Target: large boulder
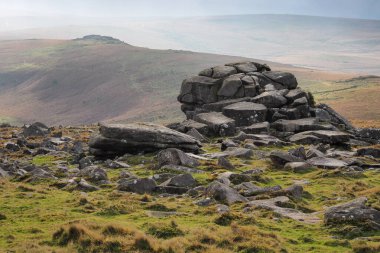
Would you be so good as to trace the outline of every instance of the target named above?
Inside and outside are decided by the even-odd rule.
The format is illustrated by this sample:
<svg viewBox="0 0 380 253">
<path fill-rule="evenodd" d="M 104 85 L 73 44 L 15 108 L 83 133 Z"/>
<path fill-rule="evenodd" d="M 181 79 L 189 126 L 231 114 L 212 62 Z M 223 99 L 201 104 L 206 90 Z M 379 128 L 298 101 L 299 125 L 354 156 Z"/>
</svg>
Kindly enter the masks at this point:
<svg viewBox="0 0 380 253">
<path fill-rule="evenodd" d="M 352 225 L 360 227 L 364 227 L 378 231 L 380 230 L 380 211 L 370 207 L 366 206 L 367 199 L 365 197 L 361 197 L 350 202 L 334 206 L 327 209 L 324 216 L 324 221 L 326 225 L 332 225 L 336 226 L 343 225 Z"/>
<path fill-rule="evenodd" d="M 202 113 L 195 115 L 195 120 L 202 123 L 206 124 L 209 128 L 210 132 L 211 132 L 215 135 L 224 136 L 230 136 L 235 134 L 235 120 L 232 119 L 225 116 L 221 113 L 215 112 L 212 112 L 208 113 Z"/>
<path fill-rule="evenodd" d="M 220 80 L 202 76 L 195 76 L 190 78 L 183 81 L 181 88 L 180 94 L 178 97 L 178 101 L 184 103 L 189 103 L 200 104 L 216 102 L 217 100 L 217 92 L 220 88 L 221 84 Z"/>
<path fill-rule="evenodd" d="M 44 124 L 39 122 L 36 122 L 32 124 L 24 127 L 23 134 L 25 137 L 38 136 L 44 136 L 50 133 L 50 131 L 48 127 Z"/>
<path fill-rule="evenodd" d="M 237 73 L 237 69 L 231 66 L 217 66 L 212 69 L 213 71 L 212 77 L 217 79 L 221 78 L 225 78 L 226 77 Z"/>
<path fill-rule="evenodd" d="M 266 117 L 267 108 L 263 105 L 250 102 L 240 102 L 238 103 L 232 104 L 227 106 L 223 108 L 223 114 L 228 117 L 234 119 L 235 121 L 236 126 L 248 126 L 254 123 L 263 122 L 265 121 Z"/>
<path fill-rule="evenodd" d="M 105 124 L 100 126 L 100 134 L 91 138 L 89 145 L 94 155 L 122 155 L 126 153 L 130 153 L 151 152 L 168 148 L 176 148 L 191 152 L 198 152 L 201 145 L 199 141 L 192 137 L 187 135 L 159 125 L 148 123 L 133 123 L 129 124 Z"/>
<path fill-rule="evenodd" d="M 263 72 L 263 76 L 264 75 L 271 80 L 276 83 L 278 83 L 282 85 L 287 89 L 293 89 L 297 88 L 298 84 L 296 79 L 294 75 L 290 73 L 277 71 L 266 71 L 268 72 Z"/>
<path fill-rule="evenodd" d="M 220 97 L 224 98 L 243 97 L 244 95 L 244 93 L 240 92 L 240 94 L 238 94 L 241 89 L 242 89 L 242 85 L 243 85 L 239 75 L 234 75 L 229 77 L 224 80 L 222 86 L 219 90 L 217 94 Z"/>
</svg>

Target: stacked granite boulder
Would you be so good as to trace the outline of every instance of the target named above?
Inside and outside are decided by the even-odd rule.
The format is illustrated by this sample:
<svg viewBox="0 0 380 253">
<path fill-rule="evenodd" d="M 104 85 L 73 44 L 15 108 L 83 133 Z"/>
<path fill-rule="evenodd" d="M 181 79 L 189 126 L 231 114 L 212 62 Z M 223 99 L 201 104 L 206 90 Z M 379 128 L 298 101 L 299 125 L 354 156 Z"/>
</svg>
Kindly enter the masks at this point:
<svg viewBox="0 0 380 253">
<path fill-rule="evenodd" d="M 209 135 L 218 135 L 222 136 L 235 134 L 237 127 L 247 128 L 251 130 L 257 128 L 253 125 L 260 123 L 257 127 L 261 128 L 266 125 L 281 119 L 286 120 L 295 120 L 315 116 L 314 110 L 311 110 L 312 103 L 311 99 L 307 93 L 298 87 L 297 80 L 293 74 L 285 72 L 273 71 L 266 65 L 253 62 L 242 62 L 240 63 L 233 63 L 206 69 L 200 72 L 198 76 L 192 77 L 183 81 L 180 93 L 178 99 L 182 104 L 181 110 L 186 114 L 188 120 L 192 120 L 207 125 L 209 129 Z"/>
<path fill-rule="evenodd" d="M 371 142 L 364 134 L 358 135 L 359 131 L 352 126 L 347 120 L 327 105 L 323 104 L 315 106 L 312 95 L 298 87 L 297 78 L 292 74 L 287 72 L 273 71 L 267 65 L 254 62 L 238 62 L 214 67 L 203 70 L 196 76 L 183 80 L 178 101 L 182 103 L 181 108 L 188 120 L 170 127 L 185 133 L 193 129 L 206 136 L 233 136 L 241 131 L 247 134 L 269 134 L 288 141 L 302 144 L 321 143 L 337 144 L 350 141 L 351 138 L 364 139 Z"/>
</svg>

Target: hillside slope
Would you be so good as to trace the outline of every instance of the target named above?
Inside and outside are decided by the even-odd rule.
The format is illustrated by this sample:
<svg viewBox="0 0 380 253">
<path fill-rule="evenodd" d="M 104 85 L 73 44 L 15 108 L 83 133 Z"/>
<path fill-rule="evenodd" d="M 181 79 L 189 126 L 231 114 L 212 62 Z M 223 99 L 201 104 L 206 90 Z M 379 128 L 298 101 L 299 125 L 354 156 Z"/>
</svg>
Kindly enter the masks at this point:
<svg viewBox="0 0 380 253">
<path fill-rule="evenodd" d="M 197 73 L 201 69 L 211 66 L 242 60 L 242 58 L 236 57 L 171 50 L 153 50 L 145 48 L 135 47 L 117 40 L 101 40 L 88 38 L 79 40 L 38 40 L 4 41 L 0 42 L 0 112 L 1 118 L 12 118 L 21 123 L 38 120 L 51 124 L 82 124 L 95 123 L 99 121 L 128 121 L 135 120 L 168 121 L 178 120 L 183 116 L 179 109 L 179 104 L 176 100 L 182 80 Z M 301 86 L 306 89 L 321 92 L 350 87 L 350 82 L 335 82 L 355 77 L 351 74 L 324 72 L 275 63 L 269 63 L 273 69 L 293 72 L 299 80 Z M 374 89 L 379 89 L 379 83 L 375 79 L 370 81 L 367 85 L 374 85 Z M 358 113 L 348 115 L 353 119 L 365 119 Z M 372 119 L 379 119 L 375 108 L 369 110 L 375 112 Z M 329 97 L 316 95 L 327 101 Z M 339 99 L 335 99 L 334 103 L 339 105 Z M 360 102 L 365 104 L 365 99 Z"/>
</svg>

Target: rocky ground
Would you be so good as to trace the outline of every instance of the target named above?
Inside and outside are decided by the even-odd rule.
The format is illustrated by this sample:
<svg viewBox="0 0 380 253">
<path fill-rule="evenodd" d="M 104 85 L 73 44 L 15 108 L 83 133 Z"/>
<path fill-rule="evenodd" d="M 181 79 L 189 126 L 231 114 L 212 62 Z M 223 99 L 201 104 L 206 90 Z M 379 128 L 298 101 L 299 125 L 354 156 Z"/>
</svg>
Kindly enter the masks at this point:
<svg viewBox="0 0 380 253">
<path fill-rule="evenodd" d="M 250 64 L 224 66 L 203 71 L 203 75 L 215 76 L 205 78 L 201 76 L 184 81 L 180 99 L 187 97 L 183 109 L 189 119 L 166 127 L 149 123 L 103 124 L 96 126 L 68 127 L 48 127 L 38 122 L 21 128 L 4 125 L 0 128 L 0 204 L 0 251 L 9 252 L 293 252 L 380 252 L 380 150 L 378 129 L 357 129 L 327 105 L 313 105 L 311 95 L 297 88 L 296 79 L 289 73 L 271 72 L 268 66 Z M 272 83 L 265 81 L 269 75 Z"/>
</svg>

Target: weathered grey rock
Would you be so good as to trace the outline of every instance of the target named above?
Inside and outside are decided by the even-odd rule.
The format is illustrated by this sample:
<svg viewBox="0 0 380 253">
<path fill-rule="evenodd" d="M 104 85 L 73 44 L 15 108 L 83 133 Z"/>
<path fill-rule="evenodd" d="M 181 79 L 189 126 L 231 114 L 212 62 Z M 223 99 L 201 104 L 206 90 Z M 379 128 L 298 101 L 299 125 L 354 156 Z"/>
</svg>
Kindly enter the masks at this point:
<svg viewBox="0 0 380 253">
<path fill-rule="evenodd" d="M 4 144 L 5 149 L 6 149 L 10 151 L 15 152 L 19 151 L 20 149 L 19 145 L 15 144 L 17 143 L 8 142 Z"/>
<path fill-rule="evenodd" d="M 183 187 L 187 188 L 195 186 L 197 182 L 196 181 L 192 176 L 191 174 L 181 174 L 173 177 L 162 183 L 160 186 L 170 186 L 179 187 Z"/>
<path fill-rule="evenodd" d="M 244 182 L 240 184 L 239 184 L 234 187 L 234 189 L 238 190 L 242 195 L 246 197 L 250 197 L 259 195 L 264 194 L 269 194 L 281 191 L 283 189 L 279 185 L 267 187 L 261 187 L 257 186 L 250 182 Z"/>
<path fill-rule="evenodd" d="M 331 225 L 335 226 L 345 224 L 357 226 L 367 229 L 377 230 L 376 231 L 380 230 L 380 211 L 377 210 L 370 207 L 366 206 L 367 198 L 361 197 L 350 202 L 334 206 L 327 209 L 324 216 L 324 221 L 326 225 Z"/>
<path fill-rule="evenodd" d="M 222 100 L 214 103 L 211 103 L 202 105 L 202 109 L 209 111 L 220 112 L 222 112 L 223 108 L 229 105 L 234 104 L 240 102 L 248 101 L 250 99 L 246 97 L 243 98 L 229 99 Z"/>
<path fill-rule="evenodd" d="M 254 78 L 252 76 L 246 75 L 241 78 L 243 85 L 247 86 L 251 86 L 255 87 L 256 82 Z"/>
<path fill-rule="evenodd" d="M 263 105 L 250 102 L 240 102 L 238 103 L 232 104 L 227 106 L 223 108 L 223 114 L 228 117 L 234 119 L 235 121 L 236 126 L 248 126 L 254 123 L 261 122 L 265 121 L 266 117 L 267 108 Z"/>
<path fill-rule="evenodd" d="M 232 140 L 230 139 L 225 139 L 221 144 L 221 151 L 223 151 L 230 147 L 238 147 L 239 145 Z"/>
<path fill-rule="evenodd" d="M 286 88 L 289 89 L 293 89 L 297 88 L 298 84 L 296 79 L 294 75 L 290 73 L 285 72 L 273 71 L 266 71 L 268 72 L 263 72 L 263 76 L 264 75 L 271 80 L 276 83 L 278 83 L 282 85 Z"/>
<path fill-rule="evenodd" d="M 252 102 L 265 105 L 268 108 L 278 108 L 286 104 L 288 100 L 277 91 L 267 91 L 251 99 Z"/>
<path fill-rule="evenodd" d="M 237 202 L 247 202 L 248 200 L 244 197 L 242 196 L 235 190 L 226 185 L 216 181 L 214 181 L 208 185 L 206 189 L 205 194 L 210 197 L 225 204 L 230 205 Z"/>
<path fill-rule="evenodd" d="M 285 170 L 289 170 L 294 172 L 297 173 L 301 173 L 306 172 L 313 168 L 309 163 L 305 162 L 289 162 L 284 165 Z"/>
<path fill-rule="evenodd" d="M 217 79 L 221 78 L 225 78 L 226 77 L 237 73 L 237 69 L 231 66 L 217 66 L 213 68 L 213 73 L 212 77 Z"/>
<path fill-rule="evenodd" d="M 295 133 L 313 130 L 330 130 L 334 127 L 333 126 L 329 124 L 323 124 L 318 121 L 318 119 L 314 118 L 302 118 L 304 119 L 288 120 L 278 120 L 275 122 L 271 124 L 271 127 L 279 131 L 286 132 L 297 132 Z"/>
<path fill-rule="evenodd" d="M 201 76 L 212 77 L 213 73 L 213 69 L 212 68 L 209 68 L 205 69 L 201 71 L 200 71 L 198 75 Z"/>
<path fill-rule="evenodd" d="M 195 120 L 208 126 L 210 131 L 211 132 L 216 135 L 223 136 L 230 136 L 235 134 L 235 120 L 232 119 L 225 116 L 221 113 L 215 112 L 212 112 L 208 113 L 203 113 L 195 115 Z"/>
<path fill-rule="evenodd" d="M 50 132 L 48 127 L 42 123 L 38 122 L 36 122 L 28 126 L 24 127 L 23 134 L 23 136 L 27 137 L 36 136 L 44 136 L 48 134 Z"/>
<path fill-rule="evenodd" d="M 306 97 L 301 97 L 303 98 L 299 98 L 294 101 L 291 105 L 291 106 L 296 107 L 301 105 L 305 105 L 308 104 L 308 101 Z"/>
<path fill-rule="evenodd" d="M 183 166 L 175 165 L 166 165 L 162 167 L 161 166 L 161 170 L 171 171 L 172 172 L 189 173 L 204 173 L 204 171 L 196 169 Z"/>
<path fill-rule="evenodd" d="M 378 148 L 361 148 L 357 150 L 358 157 L 359 156 L 371 156 L 376 158 L 380 158 L 380 149 Z"/>
<path fill-rule="evenodd" d="M 316 157 L 323 157 L 326 155 L 314 147 L 310 147 L 307 151 L 306 154 L 306 158 L 309 159 Z"/>
<path fill-rule="evenodd" d="M 86 192 L 90 192 L 100 190 L 100 188 L 89 183 L 84 179 L 81 179 L 77 184 L 76 189 L 82 191 Z"/>
<path fill-rule="evenodd" d="M 88 166 L 80 171 L 80 175 L 84 177 L 84 178 L 92 183 L 97 184 L 107 184 L 109 183 L 107 174 L 105 170 L 97 166 Z"/>
<path fill-rule="evenodd" d="M 173 148 L 168 148 L 170 149 L 161 150 L 157 155 L 158 166 L 161 167 L 167 165 L 178 165 L 190 167 L 196 167 L 200 165 L 200 162 L 196 159 L 189 156 L 181 150 Z"/>
<path fill-rule="evenodd" d="M 235 75 L 231 75 L 233 76 L 230 76 L 224 80 L 222 86 L 219 90 L 217 94 L 219 97 L 226 98 L 231 98 L 236 97 L 235 95 L 237 94 L 240 88 L 242 88 L 242 82 L 239 76 Z M 237 96 L 239 97 L 243 97 L 244 95 L 243 93 L 242 96 Z"/>
<path fill-rule="evenodd" d="M 297 89 L 293 89 L 289 90 L 289 91 L 285 96 L 290 103 L 291 101 L 291 103 L 298 99 L 305 97 L 306 99 L 307 95 L 306 92 L 300 89 L 301 88 L 295 88 Z"/>
<path fill-rule="evenodd" d="M 356 136 L 360 138 L 370 142 L 374 144 L 380 144 L 380 128 L 361 128 L 356 130 L 355 135 Z"/>
<path fill-rule="evenodd" d="M 332 158 L 322 157 L 313 157 L 315 158 L 308 159 L 307 162 L 312 165 L 316 167 L 327 169 L 333 169 L 343 167 L 349 165 L 345 162 L 337 159 Z"/>
<path fill-rule="evenodd" d="M 219 157 L 218 160 L 217 165 L 225 169 L 230 170 L 234 170 L 235 168 L 230 162 L 227 158 L 223 157 Z"/>
<path fill-rule="evenodd" d="M 263 122 L 259 123 L 255 123 L 249 126 L 240 128 L 241 130 L 242 131 L 247 134 L 260 134 L 265 133 L 265 134 L 269 132 L 269 128 L 270 126 L 269 122 Z"/>
<path fill-rule="evenodd" d="M 322 130 L 317 130 L 313 131 L 307 131 L 298 133 L 292 136 L 289 140 L 293 142 L 299 141 L 301 140 L 305 141 L 305 136 L 306 136 L 311 140 L 309 136 L 313 136 L 319 138 L 315 140 L 319 141 L 316 143 L 308 143 L 311 144 L 324 143 L 335 144 L 339 144 L 344 143 L 349 141 L 351 136 L 348 134 L 340 131 Z"/>
<path fill-rule="evenodd" d="M 155 181 L 152 179 L 146 178 L 143 178 L 139 179 L 120 179 L 118 182 L 118 190 L 123 191 L 129 191 L 141 194 L 147 193 L 151 193 L 155 190 L 157 186 Z"/>
<path fill-rule="evenodd" d="M 247 63 L 240 63 L 233 66 L 237 69 L 238 72 L 246 73 L 253 72 L 259 71 L 258 70 L 254 63 L 250 62 L 245 62 Z"/>
<path fill-rule="evenodd" d="M 149 123 L 132 123 L 130 124 L 111 124 L 101 125 L 100 130 L 100 135 L 91 138 L 89 145 L 94 150 L 90 150 L 95 154 L 100 155 L 102 154 L 107 155 L 122 155 L 127 153 L 151 152 L 168 148 L 176 148 L 187 151 L 193 152 L 197 152 L 200 146 L 200 142 L 192 137 L 187 135 L 162 126 Z"/>
<path fill-rule="evenodd" d="M 296 107 L 284 107 L 280 108 L 278 112 L 283 115 L 285 115 L 287 119 L 292 120 L 304 118 L 309 118 L 310 116 L 310 107 L 306 104 L 302 105 L 300 105 Z"/>
<path fill-rule="evenodd" d="M 270 158 L 273 163 L 277 166 L 283 166 L 287 163 L 292 162 L 304 162 L 304 159 L 291 155 L 288 153 L 280 151 L 274 151 L 270 153 Z"/>
<path fill-rule="evenodd" d="M 288 150 L 288 152 L 290 155 L 298 157 L 305 160 L 306 158 L 306 151 L 304 147 L 302 146 Z"/>
<path fill-rule="evenodd" d="M 186 120 L 182 122 L 173 130 L 176 130 L 180 132 L 185 133 L 193 129 L 197 130 L 198 132 L 204 135 L 207 135 L 208 133 L 208 126 L 205 124 L 197 122 L 193 120 Z"/>
<path fill-rule="evenodd" d="M 154 180 L 155 182 L 160 184 L 163 183 L 171 178 L 172 178 L 178 174 L 170 173 L 161 173 L 159 174 L 155 174 L 149 177 L 150 178 Z"/>
<path fill-rule="evenodd" d="M 316 144 L 320 142 L 321 140 L 322 139 L 315 136 L 301 133 L 302 134 L 298 134 L 292 135 L 289 139 L 289 141 L 294 143 L 301 144 Z"/>
<path fill-rule="evenodd" d="M 106 159 L 105 165 L 109 168 L 113 169 L 124 168 L 130 168 L 130 165 L 127 164 L 123 162 L 115 160 L 112 160 L 108 159 L 107 161 Z"/>
<path fill-rule="evenodd" d="M 248 206 L 263 208 L 267 210 L 270 210 L 284 217 L 287 217 L 301 222 L 313 224 L 318 223 L 321 221 L 318 216 L 317 217 L 315 213 L 304 213 L 295 209 L 280 207 L 285 205 L 289 202 L 289 198 L 285 196 L 282 196 L 271 199 L 261 200 L 256 200 L 248 202 Z"/>
<path fill-rule="evenodd" d="M 302 197 L 303 191 L 303 187 L 300 185 L 294 184 L 296 185 L 293 185 L 285 189 L 284 192 L 291 196 L 292 197 L 296 199 L 301 199 Z"/>
<path fill-rule="evenodd" d="M 203 76 L 195 76 L 184 80 L 182 84 L 180 94 L 178 97 L 178 101 L 183 103 L 196 104 L 212 103 L 217 101 L 217 92 L 221 86 L 221 81 L 217 79 L 212 78 Z"/>
<path fill-rule="evenodd" d="M 325 104 L 320 104 L 316 106 L 320 109 L 322 109 L 327 112 L 328 112 L 331 118 L 331 123 L 335 123 L 335 125 L 343 125 L 345 129 L 346 130 L 351 131 L 355 131 L 355 127 L 344 117 L 337 112 L 329 106 Z"/>
<path fill-rule="evenodd" d="M 207 142 L 210 140 L 204 136 L 200 133 L 194 128 L 193 128 L 187 132 L 185 133 L 188 135 L 203 143 L 203 142 Z"/>
<path fill-rule="evenodd" d="M 230 212 L 230 208 L 226 205 L 221 204 L 217 204 L 216 207 L 216 211 L 220 214 L 228 213 Z"/>
<path fill-rule="evenodd" d="M 250 149 L 236 147 L 228 147 L 224 153 L 229 157 L 235 157 L 248 159 L 252 157 L 253 155 L 253 151 Z"/>
<path fill-rule="evenodd" d="M 258 146 L 272 145 L 277 146 L 281 146 L 286 145 L 286 143 L 275 137 L 270 135 L 264 134 L 247 134 L 243 132 L 240 132 L 237 136 L 233 137 L 233 140 L 236 141 L 245 141 L 250 140 L 251 143 Z"/>
<path fill-rule="evenodd" d="M 215 200 L 214 200 L 210 198 L 206 198 L 204 199 L 198 200 L 193 203 L 196 204 L 196 205 L 204 207 L 205 206 L 209 206 L 215 203 Z"/>
</svg>

